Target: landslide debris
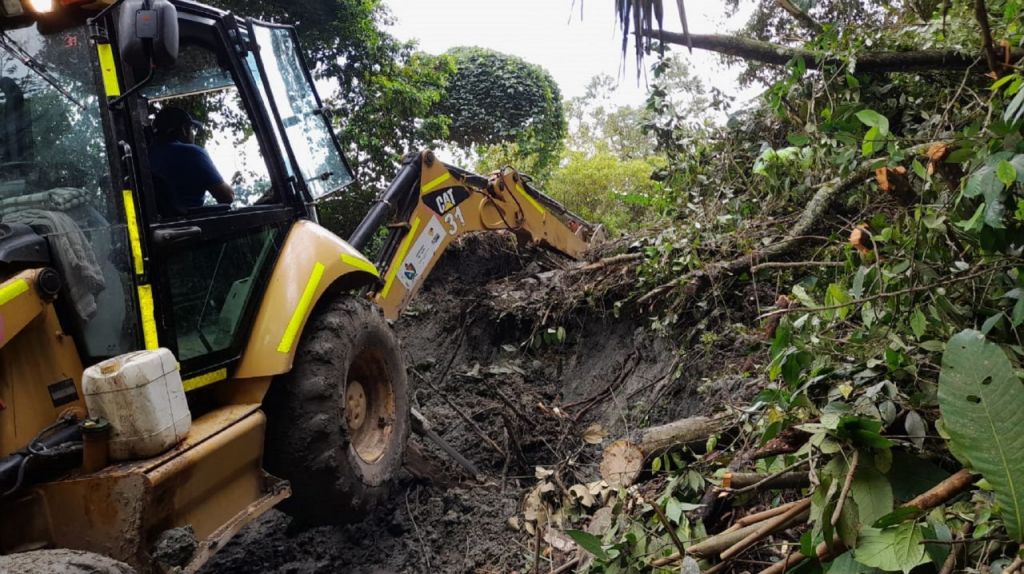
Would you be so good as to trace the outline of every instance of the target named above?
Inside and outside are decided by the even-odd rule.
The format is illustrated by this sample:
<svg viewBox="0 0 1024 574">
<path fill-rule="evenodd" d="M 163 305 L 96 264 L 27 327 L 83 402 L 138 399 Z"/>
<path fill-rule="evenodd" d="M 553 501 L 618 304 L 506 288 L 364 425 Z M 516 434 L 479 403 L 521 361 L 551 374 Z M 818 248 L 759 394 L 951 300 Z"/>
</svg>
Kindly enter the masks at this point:
<svg viewBox="0 0 1024 574">
<path fill-rule="evenodd" d="M 523 572 L 535 562 L 535 512 L 527 500 L 541 476 L 558 481 L 567 493 L 570 486 L 600 483 L 601 446 L 635 428 L 706 412 L 736 394 L 750 394 L 741 376 L 733 376 L 717 387 L 710 405 L 697 392 L 710 389 L 704 368 L 707 359 L 734 355 L 743 342 L 709 346 L 689 360 L 674 355 L 675 342 L 651 335 L 642 318 L 611 312 L 613 294 L 631 285 L 635 258 L 615 243 L 592 255 L 592 261 L 577 264 L 537 249 L 517 247 L 512 236 L 472 236 L 446 254 L 407 314 L 396 324 L 409 364 L 412 406 L 423 414 L 440 436 L 482 471 L 483 483 L 469 476 L 434 444 L 414 435 L 405 469 L 389 502 L 358 524 L 293 531 L 287 516 L 275 510 L 245 530 L 204 569 L 202 574 L 226 574 L 256 571 L 300 574 L 319 572 L 471 572 L 488 573 Z M 575 548 L 563 539 L 543 543 L 541 560 L 549 564 Z"/>
</svg>

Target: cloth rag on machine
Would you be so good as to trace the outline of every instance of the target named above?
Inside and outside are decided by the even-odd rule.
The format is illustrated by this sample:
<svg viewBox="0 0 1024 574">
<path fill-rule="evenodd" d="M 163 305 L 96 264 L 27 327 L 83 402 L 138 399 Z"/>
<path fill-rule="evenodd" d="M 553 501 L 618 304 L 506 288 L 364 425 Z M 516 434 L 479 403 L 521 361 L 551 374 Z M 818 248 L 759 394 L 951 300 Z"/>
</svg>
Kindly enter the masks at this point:
<svg viewBox="0 0 1024 574">
<path fill-rule="evenodd" d="M 97 311 L 96 296 L 104 290 L 106 286 L 101 266 L 87 237 L 73 219 L 64 213 L 39 209 L 28 209 L 4 214 L 2 222 L 27 224 L 47 238 L 52 254 L 56 260 L 56 265 L 67 286 L 74 310 L 83 321 L 91 319 Z"/>
</svg>

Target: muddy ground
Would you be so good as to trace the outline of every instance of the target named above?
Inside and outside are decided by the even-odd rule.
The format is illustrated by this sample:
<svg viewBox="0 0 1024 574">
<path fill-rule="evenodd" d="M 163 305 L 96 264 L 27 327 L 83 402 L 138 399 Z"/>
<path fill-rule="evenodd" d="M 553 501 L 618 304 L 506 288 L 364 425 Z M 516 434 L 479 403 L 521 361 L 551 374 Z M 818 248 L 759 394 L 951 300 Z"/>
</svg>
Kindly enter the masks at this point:
<svg viewBox="0 0 1024 574">
<path fill-rule="evenodd" d="M 703 412 L 724 393 L 743 393 L 743 383 L 716 385 L 715 397 L 701 396 L 697 390 L 708 383 L 700 363 L 673 354 L 674 342 L 653 337 L 640 319 L 579 310 L 553 317 L 544 303 L 552 278 L 566 272 L 569 262 L 533 250 L 519 251 L 509 238 L 478 238 L 446 254 L 408 314 L 396 324 L 408 361 L 413 405 L 429 419 L 437 432 L 481 470 L 483 484 L 467 476 L 432 444 L 415 435 L 411 440 L 414 451 L 397 484 L 390 504 L 356 525 L 293 530 L 288 517 L 276 510 L 245 530 L 204 569 L 201 574 L 267 573 L 524 573 L 534 560 L 533 536 L 509 526 L 509 518 L 518 515 L 524 494 L 536 484 L 535 466 L 560 466 L 577 483 L 596 479 L 600 446 L 581 441 L 582 430 L 596 422 L 608 430 L 609 440 L 633 429 Z M 470 419 L 496 448 L 470 426 L 459 413 Z M 566 331 L 563 342 L 556 327 Z"/>
</svg>

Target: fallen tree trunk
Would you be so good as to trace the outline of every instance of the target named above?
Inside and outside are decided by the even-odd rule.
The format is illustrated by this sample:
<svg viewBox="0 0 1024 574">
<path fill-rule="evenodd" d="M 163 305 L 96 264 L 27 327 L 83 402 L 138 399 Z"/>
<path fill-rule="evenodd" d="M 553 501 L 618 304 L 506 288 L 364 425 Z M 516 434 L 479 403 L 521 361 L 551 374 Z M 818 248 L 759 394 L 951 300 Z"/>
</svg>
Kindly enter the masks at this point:
<svg viewBox="0 0 1024 574">
<path fill-rule="evenodd" d="M 802 58 L 808 69 L 816 70 L 827 67 L 843 68 L 848 64 L 847 60 L 800 48 L 796 48 L 732 35 L 702 34 L 687 35 L 694 48 L 706 50 L 740 58 L 777 65 L 785 65 L 795 58 Z M 970 68 L 985 58 L 985 53 L 965 53 L 949 50 L 922 49 L 911 51 L 893 51 L 867 52 L 856 55 L 855 72 L 878 72 L 958 71 Z M 644 30 L 644 35 L 671 44 L 687 46 L 687 36 L 679 33 Z M 1015 48 L 1010 50 L 1010 60 L 1024 59 L 1024 49 Z"/>
<path fill-rule="evenodd" d="M 645 467 L 647 461 L 666 452 L 689 445 L 703 445 L 709 437 L 730 427 L 733 422 L 724 418 L 695 417 L 680 420 L 660 426 L 640 430 L 631 437 L 617 440 L 605 448 L 600 467 L 601 477 L 611 486 L 629 486 L 635 482 Z"/>
</svg>

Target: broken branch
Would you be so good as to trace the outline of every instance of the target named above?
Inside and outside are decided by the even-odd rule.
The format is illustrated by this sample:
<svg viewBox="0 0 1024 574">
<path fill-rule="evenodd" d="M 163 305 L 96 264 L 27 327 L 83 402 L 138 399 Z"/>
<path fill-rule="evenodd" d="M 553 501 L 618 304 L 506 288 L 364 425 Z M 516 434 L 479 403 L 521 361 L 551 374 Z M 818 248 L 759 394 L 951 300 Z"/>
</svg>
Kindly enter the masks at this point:
<svg viewBox="0 0 1024 574">
<path fill-rule="evenodd" d="M 806 521 L 809 515 L 811 502 L 810 498 L 805 498 L 781 515 L 771 518 L 759 524 L 758 528 L 738 542 L 725 550 L 720 555 L 721 560 L 727 560 L 750 547 L 758 541 L 773 533 L 783 529 L 794 523 Z"/>
<path fill-rule="evenodd" d="M 421 380 L 425 382 L 436 395 L 440 396 L 445 403 L 468 425 L 475 434 L 497 453 L 504 458 L 506 455 L 505 451 L 492 439 L 466 414 L 444 393 L 440 391 L 437 387 L 413 369 L 412 372 L 420 376 Z"/>
<path fill-rule="evenodd" d="M 671 539 L 681 555 L 686 553 L 685 547 L 680 539 L 663 511 L 657 501 L 654 501 L 651 505 L 658 517 L 660 522 L 669 534 Z"/>
<path fill-rule="evenodd" d="M 580 267 L 577 271 L 582 272 L 586 272 L 598 270 L 611 266 L 625 263 L 629 263 L 643 259 L 644 255 L 641 253 L 629 253 L 608 257 L 587 265 Z"/>
<path fill-rule="evenodd" d="M 925 291 L 960 282 L 967 281 L 1011 267 L 1013 265 L 1003 265 L 964 275 L 945 279 L 945 280 L 924 285 L 891 292 L 886 292 L 836 305 L 817 307 L 792 307 L 784 309 L 779 309 L 759 316 L 758 321 L 780 315 L 801 312 L 812 313 L 833 310 L 856 306 L 884 298 L 890 298 Z"/>
<path fill-rule="evenodd" d="M 990 70 L 993 74 L 998 76 L 998 61 L 996 56 L 994 44 L 988 19 L 987 9 L 984 0 L 975 0 L 974 4 L 975 12 L 975 16 L 981 29 L 983 45 L 983 52 L 987 63 Z"/>
<path fill-rule="evenodd" d="M 845 503 L 849 495 L 857 468 L 859 464 L 859 451 L 855 450 L 837 503 L 831 518 L 830 524 L 835 527 L 839 521 Z"/>
<path fill-rule="evenodd" d="M 744 526 L 757 523 L 773 517 L 777 516 L 786 512 L 805 499 L 800 500 L 784 504 L 780 506 L 771 508 L 764 511 L 748 515 L 736 520 L 732 528 L 734 530 Z"/>
<path fill-rule="evenodd" d="M 801 488 L 809 485 L 809 479 L 806 473 L 794 473 L 790 471 L 803 466 L 810 462 L 810 459 L 803 459 L 775 473 L 767 476 L 753 473 L 733 473 L 731 483 L 738 488 L 721 489 L 732 494 L 742 494 L 764 488 L 770 489 L 777 488 Z"/>
<path fill-rule="evenodd" d="M 426 418 L 416 409 L 411 409 L 411 429 L 417 434 L 431 440 L 448 455 L 472 477 L 479 482 L 483 482 L 483 475 L 475 466 L 444 440 L 433 430 L 432 426 Z"/>
<path fill-rule="evenodd" d="M 946 502 L 969 488 L 977 478 L 968 469 L 963 469 L 902 506 L 904 508 L 914 507 L 923 512 L 927 511 Z M 783 574 L 790 568 L 803 562 L 805 558 L 800 551 L 795 551 L 788 554 L 784 559 L 761 571 L 760 574 Z M 824 543 L 819 544 L 815 551 L 819 561 L 825 562 L 830 560 L 847 549 L 841 541 L 836 540 L 831 547 Z"/>
<path fill-rule="evenodd" d="M 915 507 L 922 511 L 928 510 L 946 502 L 967 489 L 974 483 L 977 477 L 969 469 L 962 469 L 929 490 L 906 503 L 903 507 Z"/>
<path fill-rule="evenodd" d="M 802 25 L 807 29 L 815 34 L 819 34 L 823 32 L 822 26 L 805 12 L 795 5 L 789 0 L 776 0 L 777 4 L 796 19 Z"/>
<path fill-rule="evenodd" d="M 750 272 L 756 272 L 767 269 L 787 269 L 809 267 L 845 267 L 846 262 L 830 261 L 800 261 L 796 262 L 768 262 L 755 265 L 750 268 Z"/>
<path fill-rule="evenodd" d="M 744 59 L 782 66 L 797 58 L 803 58 L 807 69 L 814 70 L 830 67 L 847 68 L 848 62 L 840 58 L 800 48 L 796 48 L 730 35 L 689 34 L 693 47 Z M 985 57 L 985 54 L 967 55 L 954 51 L 925 49 L 910 51 L 886 51 L 857 54 L 854 72 L 914 72 L 926 70 L 951 71 L 966 70 Z M 687 45 L 687 38 L 678 33 L 644 30 L 644 34 L 671 44 Z M 1011 49 L 1011 58 L 1016 59 L 1024 57 L 1024 48 Z"/>
</svg>

